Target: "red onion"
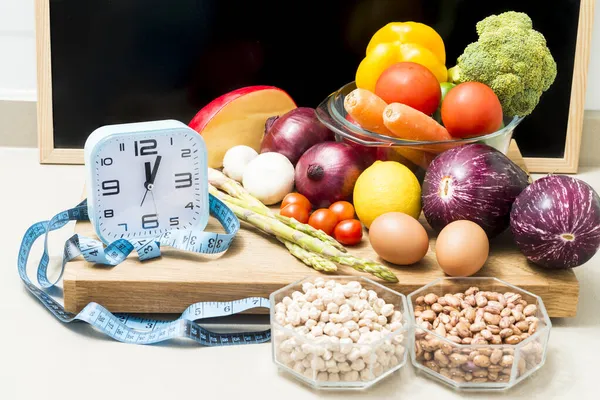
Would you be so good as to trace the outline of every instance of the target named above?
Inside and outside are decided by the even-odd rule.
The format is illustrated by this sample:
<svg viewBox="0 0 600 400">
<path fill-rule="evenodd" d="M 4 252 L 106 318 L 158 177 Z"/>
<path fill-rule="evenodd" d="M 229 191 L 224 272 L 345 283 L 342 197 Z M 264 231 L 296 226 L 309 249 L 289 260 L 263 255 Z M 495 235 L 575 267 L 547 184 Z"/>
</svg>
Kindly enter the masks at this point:
<svg viewBox="0 0 600 400">
<path fill-rule="evenodd" d="M 265 123 L 265 134 L 270 130 L 272 126 L 279 118 L 279 116 L 272 116 L 267 119 Z"/>
<path fill-rule="evenodd" d="M 265 135 L 262 142 L 260 152 L 276 152 L 284 155 L 295 165 L 304 152 L 316 144 L 335 139 L 333 132 L 323 125 L 318 119 L 313 108 L 301 107 L 293 109 L 280 117 L 272 117 L 267 120 L 265 126 Z"/>
<path fill-rule="evenodd" d="M 442 153 L 433 160 L 426 173 L 422 190 L 423 212 L 431 227 L 438 232 L 448 224 L 456 220 L 469 220 L 481 226 L 490 238 L 500 234 L 509 226 L 511 208 L 515 199 L 527 186 L 529 182 L 527 174 L 503 154 L 492 147 L 482 144 L 469 144 L 450 149 Z"/>
<path fill-rule="evenodd" d="M 295 176 L 296 190 L 308 198 L 314 207 L 318 208 L 327 207 L 337 201 L 343 200 L 350 201 L 356 181 L 364 169 L 364 164 L 356 150 L 346 143 L 336 142 L 328 142 L 315 145 L 300 157 L 295 170 Z"/>
<path fill-rule="evenodd" d="M 554 269 L 565 269 L 577 267 L 589 261 L 600 247 L 600 197 L 589 185 L 582 181 L 571 177 L 557 175 L 538 179 L 520 194 L 515 201 L 511 214 L 511 228 L 518 246 L 529 260 L 543 267 Z"/>
<path fill-rule="evenodd" d="M 386 161 L 387 158 L 385 153 L 387 149 L 385 148 L 365 146 L 361 144 L 355 142 L 346 138 L 342 138 L 342 142 L 347 144 L 353 148 L 358 154 L 365 168 L 371 166 L 376 160 Z"/>
</svg>

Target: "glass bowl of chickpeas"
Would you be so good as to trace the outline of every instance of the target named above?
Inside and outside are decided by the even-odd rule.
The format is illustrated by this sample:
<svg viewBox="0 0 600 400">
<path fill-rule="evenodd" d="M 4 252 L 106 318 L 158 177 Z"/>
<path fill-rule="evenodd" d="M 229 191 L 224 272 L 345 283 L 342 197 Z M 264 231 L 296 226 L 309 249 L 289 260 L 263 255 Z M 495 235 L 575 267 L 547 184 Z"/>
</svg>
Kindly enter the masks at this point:
<svg viewBox="0 0 600 400">
<path fill-rule="evenodd" d="M 364 389 L 373 385 L 404 366 L 407 361 L 410 338 L 410 325 L 408 320 L 405 296 L 367 278 L 352 276 L 307 277 L 270 294 L 271 305 L 272 353 L 274 363 L 283 371 L 316 389 Z"/>
</svg>

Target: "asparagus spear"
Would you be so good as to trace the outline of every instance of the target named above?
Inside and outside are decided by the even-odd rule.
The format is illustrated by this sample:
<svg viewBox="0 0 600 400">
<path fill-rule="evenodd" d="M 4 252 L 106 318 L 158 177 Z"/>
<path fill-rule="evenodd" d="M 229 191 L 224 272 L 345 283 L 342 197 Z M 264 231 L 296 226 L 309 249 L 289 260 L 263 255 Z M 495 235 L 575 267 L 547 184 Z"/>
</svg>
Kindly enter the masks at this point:
<svg viewBox="0 0 600 400">
<path fill-rule="evenodd" d="M 376 262 L 367 259 L 363 259 L 352 256 L 344 255 L 340 257 L 330 257 L 331 260 L 336 262 L 340 264 L 349 266 L 356 270 L 369 273 L 382 279 L 386 281 L 395 283 L 399 281 L 398 280 L 394 273 L 386 267 Z"/>
<path fill-rule="evenodd" d="M 253 211 L 225 201 L 227 205 L 236 215 L 240 219 L 251 224 L 265 232 L 298 245 L 305 250 L 319 255 L 332 261 L 349 266 L 359 271 L 370 273 L 387 281 L 392 282 L 399 282 L 394 273 L 385 266 L 369 260 L 361 259 L 340 251 L 331 245 L 318 239 L 290 227 L 278 220 L 257 213 Z"/>
<path fill-rule="evenodd" d="M 208 177 L 209 183 L 217 188 L 222 190 L 231 196 L 248 204 L 257 209 L 262 208 L 264 212 L 271 213 L 270 209 L 259 200 L 250 194 L 236 181 L 228 177 L 220 171 L 209 167 L 208 172 Z"/>
<path fill-rule="evenodd" d="M 333 262 L 318 255 L 314 253 L 307 251 L 301 247 L 289 241 L 282 239 L 278 237 L 277 239 L 281 241 L 286 247 L 290 252 L 293 255 L 307 265 L 313 268 L 318 271 L 325 272 L 333 272 L 337 271 L 337 266 Z"/>
<path fill-rule="evenodd" d="M 232 203 L 251 210 L 259 214 L 275 218 L 287 225 L 302 232 L 319 239 L 330 244 L 342 252 L 347 253 L 345 247 L 321 230 L 318 230 L 308 224 L 304 224 L 294 219 L 274 213 L 261 202 L 248 193 L 241 185 L 227 177 L 219 171 L 209 169 L 209 189 L 210 193 L 222 200 Z M 254 201 L 246 201 L 249 196 Z M 216 188 L 223 190 L 229 194 L 221 192 Z"/>
<path fill-rule="evenodd" d="M 304 233 L 319 239 L 330 244 L 340 251 L 346 254 L 347 250 L 345 247 L 332 237 L 326 234 L 324 231 L 316 229 L 310 225 L 302 223 L 293 218 L 286 217 L 279 214 L 275 214 L 275 218 L 287 225 Z"/>
<path fill-rule="evenodd" d="M 275 217 L 271 210 L 265 207 L 260 207 L 239 198 L 233 197 L 227 194 L 220 191 L 214 186 L 211 184 L 209 184 L 209 193 L 223 201 L 240 206 L 240 207 L 251 210 L 259 214 L 269 217 Z"/>
<path fill-rule="evenodd" d="M 290 253 L 307 265 L 318 271 L 327 272 L 333 272 L 337 271 L 337 266 L 332 262 L 316 254 L 307 251 L 294 243 L 278 237 L 277 239 L 281 241 L 288 249 Z M 274 217 L 274 216 L 267 207 L 268 212 L 265 212 L 264 208 L 245 203 L 244 201 L 230 196 L 218 190 L 213 186 L 209 184 L 209 192 L 223 201 L 251 210 L 256 213 L 270 217 Z"/>
</svg>

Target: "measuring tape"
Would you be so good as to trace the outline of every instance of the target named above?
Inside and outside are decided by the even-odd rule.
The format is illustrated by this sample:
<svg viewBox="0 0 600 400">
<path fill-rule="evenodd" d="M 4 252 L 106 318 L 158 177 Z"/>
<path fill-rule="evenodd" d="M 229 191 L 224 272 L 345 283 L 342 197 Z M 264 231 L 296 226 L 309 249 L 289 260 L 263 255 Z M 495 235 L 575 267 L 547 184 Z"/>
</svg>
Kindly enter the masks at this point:
<svg viewBox="0 0 600 400">
<path fill-rule="evenodd" d="M 160 256 L 160 246 L 168 246 L 186 251 L 208 254 L 213 254 L 227 251 L 240 226 L 239 221 L 232 211 L 216 197 L 209 195 L 210 214 L 214 216 L 225 229 L 226 233 L 220 234 L 196 230 L 184 230 L 167 232 L 156 238 L 131 241 L 124 239 L 119 239 L 105 246 L 102 242 L 75 234 L 65 243 L 62 264 L 58 278 L 52 282 L 48 279 L 47 270 L 49 262 L 48 247 L 48 236 L 50 232 L 59 229 L 71 221 L 89 221 L 87 205 L 85 200 L 75 207 L 55 215 L 51 220 L 35 223 L 26 231 L 21 244 L 18 257 L 18 272 L 27 289 L 56 317 L 63 322 L 68 323 L 78 321 L 86 322 L 110 337 L 125 343 L 150 344 L 177 338 L 188 338 L 206 346 L 215 346 L 260 343 L 270 340 L 270 330 L 232 334 L 213 333 L 194 322 L 201 319 L 231 315 L 255 308 L 269 308 L 269 300 L 264 298 L 249 298 L 227 302 L 203 302 L 192 304 L 175 321 L 165 321 L 145 319 L 123 314 L 113 314 L 102 306 L 94 302 L 89 303 L 78 314 L 70 313 L 42 289 L 51 289 L 62 277 L 66 263 L 81 254 L 88 262 L 115 266 L 124 261 L 131 252 L 135 250 L 140 260 L 146 260 Z M 44 234 L 44 250 L 37 269 L 37 280 L 41 288 L 32 283 L 27 274 L 27 263 L 33 244 Z"/>
</svg>

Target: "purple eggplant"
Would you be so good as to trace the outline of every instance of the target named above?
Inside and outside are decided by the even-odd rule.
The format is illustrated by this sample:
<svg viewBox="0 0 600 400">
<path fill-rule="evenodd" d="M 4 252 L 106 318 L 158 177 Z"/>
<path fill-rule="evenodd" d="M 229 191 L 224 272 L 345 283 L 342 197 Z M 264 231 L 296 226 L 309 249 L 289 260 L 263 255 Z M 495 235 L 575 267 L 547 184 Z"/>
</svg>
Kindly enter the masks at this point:
<svg viewBox="0 0 600 400">
<path fill-rule="evenodd" d="M 428 222 L 435 231 L 439 232 L 448 224 L 457 220 L 469 220 L 481 226 L 490 239 L 506 230 L 510 223 L 510 210 L 515 199 L 529 184 L 529 176 L 502 153 L 492 147 L 482 144 L 469 144 L 448 150 L 436 157 L 429 166 L 423 183 L 422 192 L 423 212 Z"/>
<path fill-rule="evenodd" d="M 577 267 L 588 261 L 600 248 L 600 197 L 589 185 L 582 181 L 568 176 L 552 175 L 537 180 L 521 193 L 516 199 L 511 214 L 511 229 L 518 247 L 530 261 L 543 267 L 554 269 L 565 269 Z"/>
</svg>

